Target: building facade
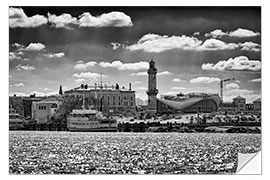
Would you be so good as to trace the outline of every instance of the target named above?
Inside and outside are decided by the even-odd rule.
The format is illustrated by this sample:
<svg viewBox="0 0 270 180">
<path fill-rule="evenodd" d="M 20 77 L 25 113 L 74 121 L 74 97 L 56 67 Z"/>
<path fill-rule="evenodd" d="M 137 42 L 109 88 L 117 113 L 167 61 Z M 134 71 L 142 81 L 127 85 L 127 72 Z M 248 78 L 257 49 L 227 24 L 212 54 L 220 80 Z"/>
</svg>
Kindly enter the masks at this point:
<svg viewBox="0 0 270 180">
<path fill-rule="evenodd" d="M 253 103 L 254 110 L 261 110 L 261 98 L 257 99 L 254 101 L 253 102 Z"/>
<path fill-rule="evenodd" d="M 72 95 L 76 95 L 88 97 L 93 97 L 99 100 L 100 101 L 102 100 L 102 111 L 107 112 L 135 112 L 136 110 L 136 100 L 135 93 L 136 92 L 131 89 L 131 84 L 129 84 L 129 89 L 124 88 L 120 89 L 118 84 L 115 86 L 110 86 L 112 87 L 106 86 L 100 86 L 102 87 L 95 86 L 91 87 L 89 85 L 87 89 L 77 88 L 76 88 L 66 91 L 65 90 L 65 94 Z M 95 105 L 91 105 L 94 106 L 100 106 L 101 104 L 97 104 Z"/>
<path fill-rule="evenodd" d="M 32 119 L 36 121 L 38 125 L 39 124 L 44 124 L 48 123 L 51 119 L 51 118 L 55 113 L 60 103 L 59 101 L 41 101 L 37 102 L 33 102 L 32 105 Z"/>
<path fill-rule="evenodd" d="M 220 107 L 220 111 L 229 112 L 239 112 L 249 110 L 249 108 L 253 108 L 252 107 L 247 105 L 246 103 L 246 99 L 240 96 L 236 96 L 238 97 L 233 98 L 233 102 L 227 102 L 221 103 Z"/>
<path fill-rule="evenodd" d="M 238 97 L 233 98 L 233 102 L 240 112 L 241 111 L 245 111 L 246 105 L 246 99 L 240 96 L 236 96 Z"/>
<path fill-rule="evenodd" d="M 149 63 L 149 68 L 147 72 L 148 74 L 148 89 L 146 93 L 147 93 L 148 97 L 148 106 L 147 111 L 150 113 L 156 113 L 156 109 L 157 105 L 156 96 L 158 93 L 156 80 L 157 68 L 155 67 L 155 63 L 152 59 Z"/>
<path fill-rule="evenodd" d="M 194 94 L 188 94 L 181 97 L 175 96 L 166 97 L 162 99 L 157 98 L 157 111 L 159 114 L 174 113 L 208 113 L 218 111 L 219 106 L 220 102 L 220 98 L 218 95 L 214 94 L 208 94 L 200 93 Z"/>
</svg>

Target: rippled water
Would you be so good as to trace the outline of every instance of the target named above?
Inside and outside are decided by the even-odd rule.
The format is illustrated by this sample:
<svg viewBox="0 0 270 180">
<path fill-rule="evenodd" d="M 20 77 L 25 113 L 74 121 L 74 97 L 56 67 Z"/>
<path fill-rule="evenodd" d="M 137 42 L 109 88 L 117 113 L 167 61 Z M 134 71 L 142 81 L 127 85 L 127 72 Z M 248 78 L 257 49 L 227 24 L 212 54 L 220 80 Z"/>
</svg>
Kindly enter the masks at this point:
<svg viewBox="0 0 270 180">
<path fill-rule="evenodd" d="M 102 174 L 149 173 L 153 174 L 164 173 L 228 173 L 234 173 L 237 168 L 237 153 L 252 153 L 258 151 L 261 145 L 261 134 L 233 134 L 187 133 L 118 133 L 66 132 L 39 132 L 33 131 L 29 132 L 19 131 L 11 131 L 9 134 L 9 172 L 12 174 L 93 174 Z"/>
</svg>

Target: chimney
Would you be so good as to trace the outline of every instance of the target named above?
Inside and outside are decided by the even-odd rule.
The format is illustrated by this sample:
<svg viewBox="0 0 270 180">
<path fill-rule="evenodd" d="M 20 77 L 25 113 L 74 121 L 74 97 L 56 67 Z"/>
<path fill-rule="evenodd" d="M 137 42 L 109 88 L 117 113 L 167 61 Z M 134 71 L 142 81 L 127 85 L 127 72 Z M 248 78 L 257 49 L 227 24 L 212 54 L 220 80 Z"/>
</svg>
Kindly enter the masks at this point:
<svg viewBox="0 0 270 180">
<path fill-rule="evenodd" d="M 129 83 L 129 90 L 131 90 L 131 83 Z"/>
</svg>

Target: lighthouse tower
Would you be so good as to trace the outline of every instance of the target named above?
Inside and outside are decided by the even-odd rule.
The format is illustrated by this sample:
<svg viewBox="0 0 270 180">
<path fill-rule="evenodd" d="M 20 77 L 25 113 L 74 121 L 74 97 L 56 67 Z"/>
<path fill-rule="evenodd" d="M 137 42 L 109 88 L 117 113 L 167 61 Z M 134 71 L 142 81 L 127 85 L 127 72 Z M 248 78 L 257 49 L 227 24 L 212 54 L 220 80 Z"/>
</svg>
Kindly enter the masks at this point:
<svg viewBox="0 0 270 180">
<path fill-rule="evenodd" d="M 147 72 L 148 74 L 148 89 L 146 93 L 147 93 L 148 97 L 148 106 L 147 111 L 150 113 L 156 113 L 156 96 L 158 93 L 158 91 L 156 87 L 156 80 L 157 68 L 155 67 L 155 63 L 152 59 L 149 63 L 149 68 Z"/>
</svg>

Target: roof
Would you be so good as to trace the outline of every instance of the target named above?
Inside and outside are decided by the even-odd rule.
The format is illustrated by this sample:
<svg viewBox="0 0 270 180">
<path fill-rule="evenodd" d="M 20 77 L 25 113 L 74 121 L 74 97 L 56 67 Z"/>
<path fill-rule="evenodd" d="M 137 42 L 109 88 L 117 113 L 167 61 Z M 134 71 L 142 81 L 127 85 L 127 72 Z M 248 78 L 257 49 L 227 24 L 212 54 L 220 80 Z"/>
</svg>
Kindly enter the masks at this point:
<svg viewBox="0 0 270 180">
<path fill-rule="evenodd" d="M 254 102 L 261 102 L 261 98 L 259 98 L 253 101 Z"/>
<path fill-rule="evenodd" d="M 244 98 L 239 95 L 240 96 L 238 96 L 232 99 L 246 99 Z"/>
<path fill-rule="evenodd" d="M 195 104 L 200 101 L 204 99 L 209 99 L 213 100 L 217 103 L 217 107 L 219 105 L 220 101 L 219 97 L 217 96 L 212 96 L 210 97 L 193 97 L 186 99 L 182 101 L 178 101 L 170 100 L 161 99 L 157 98 L 157 100 L 161 102 L 174 109 L 182 110 Z"/>
</svg>

